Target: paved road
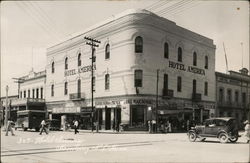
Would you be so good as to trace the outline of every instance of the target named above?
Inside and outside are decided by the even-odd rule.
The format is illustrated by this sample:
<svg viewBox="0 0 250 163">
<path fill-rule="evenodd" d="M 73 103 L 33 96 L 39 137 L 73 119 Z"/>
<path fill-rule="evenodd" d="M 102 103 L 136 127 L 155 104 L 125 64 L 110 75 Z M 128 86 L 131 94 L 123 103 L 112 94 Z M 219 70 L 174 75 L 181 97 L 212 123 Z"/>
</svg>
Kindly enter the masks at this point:
<svg viewBox="0 0 250 163">
<path fill-rule="evenodd" d="M 186 134 L 182 133 L 170 134 L 132 134 L 82 133 L 75 135 L 71 132 L 52 132 L 48 135 L 39 136 L 37 132 L 29 132 L 17 131 L 15 136 L 4 136 L 4 133 L 1 133 L 1 156 L 2 162 L 16 162 L 20 163 L 25 162 L 92 162 L 249 162 L 249 144 L 246 144 L 244 139 L 241 137 L 237 143 L 231 143 L 223 144 L 219 143 L 217 139 L 209 139 L 204 142 L 189 142 Z"/>
</svg>

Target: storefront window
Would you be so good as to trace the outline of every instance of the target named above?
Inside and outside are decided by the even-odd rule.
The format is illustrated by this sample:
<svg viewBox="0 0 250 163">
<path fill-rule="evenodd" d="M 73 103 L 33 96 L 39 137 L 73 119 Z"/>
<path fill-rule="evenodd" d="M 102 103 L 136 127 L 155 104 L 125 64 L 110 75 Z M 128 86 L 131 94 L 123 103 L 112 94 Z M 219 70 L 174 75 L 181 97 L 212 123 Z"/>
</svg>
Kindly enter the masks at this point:
<svg viewBox="0 0 250 163">
<path fill-rule="evenodd" d="M 145 126 L 144 119 L 144 108 L 142 107 L 132 107 L 131 110 L 132 122 L 132 126 L 137 127 L 143 127 Z"/>
</svg>

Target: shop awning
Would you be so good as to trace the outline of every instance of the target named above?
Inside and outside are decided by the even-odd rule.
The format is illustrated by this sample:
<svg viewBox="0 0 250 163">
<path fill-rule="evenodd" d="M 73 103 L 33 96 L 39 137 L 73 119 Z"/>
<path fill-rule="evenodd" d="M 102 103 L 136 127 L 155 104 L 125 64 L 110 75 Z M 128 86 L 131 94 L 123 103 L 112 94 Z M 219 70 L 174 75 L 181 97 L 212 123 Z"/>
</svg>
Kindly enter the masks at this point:
<svg viewBox="0 0 250 163">
<path fill-rule="evenodd" d="M 158 110 L 158 114 L 164 115 L 165 114 L 172 114 L 185 113 L 192 113 L 192 110 Z"/>
</svg>

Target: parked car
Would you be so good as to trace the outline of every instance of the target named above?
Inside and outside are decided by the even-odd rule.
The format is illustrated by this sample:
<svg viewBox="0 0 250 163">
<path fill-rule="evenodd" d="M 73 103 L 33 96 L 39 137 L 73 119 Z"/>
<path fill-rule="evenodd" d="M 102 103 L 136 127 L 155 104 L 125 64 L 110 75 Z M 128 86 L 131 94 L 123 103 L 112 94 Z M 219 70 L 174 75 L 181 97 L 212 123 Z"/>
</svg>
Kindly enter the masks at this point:
<svg viewBox="0 0 250 163">
<path fill-rule="evenodd" d="M 197 138 L 201 140 L 199 141 L 203 141 L 207 138 L 218 138 L 221 143 L 225 143 L 229 141 L 231 142 L 235 142 L 237 141 L 239 136 L 238 132 L 238 128 L 237 123 L 235 119 L 230 117 L 221 117 L 219 118 L 213 118 L 205 120 L 204 125 L 196 125 L 196 126 L 191 128 L 188 132 L 189 141 L 194 142 Z"/>
</svg>

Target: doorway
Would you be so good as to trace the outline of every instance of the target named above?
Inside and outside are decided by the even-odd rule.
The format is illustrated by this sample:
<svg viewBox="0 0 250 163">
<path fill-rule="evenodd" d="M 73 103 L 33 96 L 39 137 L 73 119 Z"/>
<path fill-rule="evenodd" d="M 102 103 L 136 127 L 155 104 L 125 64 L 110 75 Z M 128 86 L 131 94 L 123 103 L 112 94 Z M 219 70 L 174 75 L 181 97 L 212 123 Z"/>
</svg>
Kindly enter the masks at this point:
<svg viewBox="0 0 250 163">
<path fill-rule="evenodd" d="M 105 130 L 110 130 L 111 128 L 111 108 L 105 108 Z"/>
</svg>

